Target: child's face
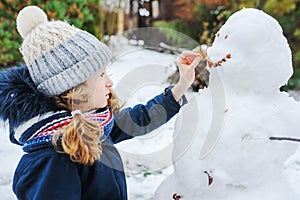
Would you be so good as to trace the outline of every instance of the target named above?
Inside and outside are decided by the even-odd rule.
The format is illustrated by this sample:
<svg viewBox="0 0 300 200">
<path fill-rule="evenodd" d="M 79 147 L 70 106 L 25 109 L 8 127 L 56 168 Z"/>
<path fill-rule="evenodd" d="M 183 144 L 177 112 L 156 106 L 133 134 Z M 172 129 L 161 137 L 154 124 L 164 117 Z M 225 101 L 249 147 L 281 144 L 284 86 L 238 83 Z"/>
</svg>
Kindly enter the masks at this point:
<svg viewBox="0 0 300 200">
<path fill-rule="evenodd" d="M 86 82 L 89 94 L 90 94 L 89 104 L 91 104 L 92 108 L 95 109 L 102 108 L 106 106 L 107 106 L 107 101 L 109 97 L 110 89 L 112 87 L 113 83 L 106 73 L 106 66 L 91 76 Z"/>
</svg>

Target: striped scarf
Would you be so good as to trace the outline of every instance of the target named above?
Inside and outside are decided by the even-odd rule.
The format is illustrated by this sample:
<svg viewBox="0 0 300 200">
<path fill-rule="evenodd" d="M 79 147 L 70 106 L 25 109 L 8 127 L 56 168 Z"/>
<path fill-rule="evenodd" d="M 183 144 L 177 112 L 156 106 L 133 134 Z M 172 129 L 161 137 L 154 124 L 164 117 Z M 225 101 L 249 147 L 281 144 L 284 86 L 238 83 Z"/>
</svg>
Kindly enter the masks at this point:
<svg viewBox="0 0 300 200">
<path fill-rule="evenodd" d="M 60 113 L 47 118 L 39 125 L 34 125 L 38 127 L 37 129 L 33 126 L 29 129 L 35 129 L 33 135 L 32 133 L 29 135 L 30 130 L 26 130 L 21 136 L 20 140 L 23 144 L 23 148 L 24 152 L 32 152 L 44 148 L 53 147 L 52 143 L 52 139 L 55 132 L 60 129 L 68 125 L 72 121 L 73 117 L 68 112 L 67 116 L 65 113 Z M 105 137 L 109 136 L 114 124 L 113 116 L 109 109 L 106 109 L 105 111 L 88 114 L 82 114 L 85 118 L 99 123 L 99 131 L 103 129 L 103 133 L 101 137 L 101 140 L 105 139 Z M 57 139 L 57 144 L 61 144 L 61 134 Z"/>
</svg>

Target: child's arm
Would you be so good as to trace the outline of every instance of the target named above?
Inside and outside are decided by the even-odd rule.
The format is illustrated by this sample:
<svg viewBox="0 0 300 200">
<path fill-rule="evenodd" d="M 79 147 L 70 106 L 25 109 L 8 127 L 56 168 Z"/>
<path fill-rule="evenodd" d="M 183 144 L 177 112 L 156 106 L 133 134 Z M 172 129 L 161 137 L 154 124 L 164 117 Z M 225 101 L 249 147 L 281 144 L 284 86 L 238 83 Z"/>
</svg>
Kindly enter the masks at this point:
<svg viewBox="0 0 300 200">
<path fill-rule="evenodd" d="M 145 105 L 139 104 L 133 107 L 123 109 L 119 114 L 114 114 L 115 125 L 110 135 L 114 143 L 116 143 L 126 139 L 129 139 L 135 136 L 139 136 L 150 132 L 155 129 L 159 127 L 171 119 L 179 110 L 181 106 L 174 98 L 171 91 L 171 87 L 167 87 L 164 93 L 158 95 L 152 99 L 148 101 Z M 182 96 L 183 104 L 187 103 L 186 97 Z"/>
<path fill-rule="evenodd" d="M 192 52 L 183 52 L 177 60 L 177 64 L 179 69 L 180 75 L 180 79 L 178 83 L 173 87 L 166 88 L 165 93 L 158 95 L 149 101 L 144 105 L 140 104 L 135 106 L 132 108 L 127 108 L 123 110 L 119 114 L 115 115 L 115 119 L 116 125 L 111 133 L 111 137 L 115 143 L 119 142 L 123 140 L 148 133 L 155 129 L 159 127 L 168 121 L 176 114 L 177 114 L 181 106 L 187 102 L 185 97 L 183 96 L 184 92 L 188 89 L 193 82 L 195 77 L 195 73 L 194 70 L 197 65 L 201 59 L 201 57 L 199 54 Z M 183 99 L 183 102 L 180 104 L 178 103 L 179 99 Z"/>
</svg>

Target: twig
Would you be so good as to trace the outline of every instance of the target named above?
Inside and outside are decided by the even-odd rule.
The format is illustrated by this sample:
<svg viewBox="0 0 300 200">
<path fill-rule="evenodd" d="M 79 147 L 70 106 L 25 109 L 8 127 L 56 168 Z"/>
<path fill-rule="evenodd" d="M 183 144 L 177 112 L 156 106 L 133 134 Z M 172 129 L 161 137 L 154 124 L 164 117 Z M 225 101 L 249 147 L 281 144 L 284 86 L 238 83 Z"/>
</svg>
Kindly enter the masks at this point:
<svg viewBox="0 0 300 200">
<path fill-rule="evenodd" d="M 271 140 L 281 140 L 279 141 L 284 140 L 292 141 L 299 142 L 300 142 L 300 139 L 298 138 L 283 137 L 276 137 L 272 136 L 268 138 Z"/>
</svg>

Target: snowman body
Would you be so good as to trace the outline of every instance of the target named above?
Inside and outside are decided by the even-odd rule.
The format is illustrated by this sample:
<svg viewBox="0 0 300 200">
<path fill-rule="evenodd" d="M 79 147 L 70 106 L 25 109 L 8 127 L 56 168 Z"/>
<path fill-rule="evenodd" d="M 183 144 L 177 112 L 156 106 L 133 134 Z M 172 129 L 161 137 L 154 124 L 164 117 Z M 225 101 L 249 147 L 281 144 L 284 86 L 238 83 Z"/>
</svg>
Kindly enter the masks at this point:
<svg viewBox="0 0 300 200">
<path fill-rule="evenodd" d="M 212 199 L 233 200 L 237 199 L 278 200 L 286 199 L 295 200 L 300 198 L 291 186 L 284 170 L 284 162 L 296 149 L 298 144 L 294 142 L 286 142 L 269 140 L 270 136 L 295 137 L 300 129 L 299 119 L 300 115 L 300 104 L 284 92 L 280 92 L 279 88 L 286 83 L 293 73 L 290 48 L 280 26 L 276 20 L 263 12 L 255 9 L 244 9 L 232 15 L 219 31 L 212 46 L 208 50 L 208 66 L 210 73 L 210 83 L 209 88 L 203 90 L 183 108 L 184 112 L 189 114 L 181 116 L 177 121 L 174 137 L 182 137 L 186 134 L 196 134 L 186 149 L 182 149 L 181 140 L 175 140 L 173 153 L 174 167 L 174 172 L 161 184 L 156 193 L 156 199 L 168 199 L 173 192 L 182 195 L 182 199 Z M 213 149 L 205 158 L 199 155 L 207 139 Z M 217 130 L 220 137 L 210 141 L 211 129 Z M 224 103 L 224 107 L 216 105 Z M 221 92 L 223 95 L 213 95 Z M 215 126 L 222 126 L 219 130 Z M 218 123 L 214 121 L 222 119 Z"/>
</svg>

